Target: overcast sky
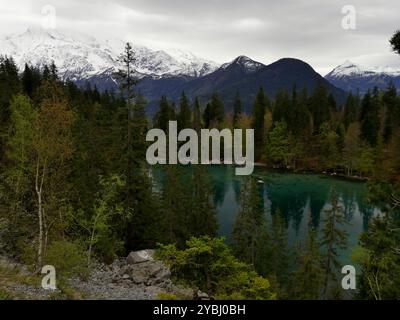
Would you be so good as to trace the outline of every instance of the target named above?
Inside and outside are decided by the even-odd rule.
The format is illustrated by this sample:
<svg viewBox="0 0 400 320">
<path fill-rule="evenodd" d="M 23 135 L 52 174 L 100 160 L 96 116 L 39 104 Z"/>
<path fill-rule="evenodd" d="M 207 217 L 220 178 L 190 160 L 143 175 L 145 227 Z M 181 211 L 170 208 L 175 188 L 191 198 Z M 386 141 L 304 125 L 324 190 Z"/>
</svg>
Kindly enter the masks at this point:
<svg viewBox="0 0 400 320">
<path fill-rule="evenodd" d="M 388 40 L 395 30 L 400 28 L 400 0 L 237 0 L 116 0 L 112 1 L 88 0 L 0 0 L 0 33 L 4 35 L 23 31 L 30 26 L 40 26 L 43 18 L 42 9 L 45 5 L 52 5 L 56 9 L 57 27 L 75 30 L 100 38 L 109 37 L 116 37 L 150 46 L 154 48 L 180 48 L 221 63 L 229 61 L 242 54 L 264 63 L 268 64 L 282 57 L 292 57 L 301 59 L 309 63 L 323 75 L 346 60 L 367 65 L 400 65 L 400 58 L 391 52 Z M 343 14 L 341 9 L 346 5 L 353 5 L 356 11 L 356 28 L 347 30 L 342 27 Z"/>
</svg>

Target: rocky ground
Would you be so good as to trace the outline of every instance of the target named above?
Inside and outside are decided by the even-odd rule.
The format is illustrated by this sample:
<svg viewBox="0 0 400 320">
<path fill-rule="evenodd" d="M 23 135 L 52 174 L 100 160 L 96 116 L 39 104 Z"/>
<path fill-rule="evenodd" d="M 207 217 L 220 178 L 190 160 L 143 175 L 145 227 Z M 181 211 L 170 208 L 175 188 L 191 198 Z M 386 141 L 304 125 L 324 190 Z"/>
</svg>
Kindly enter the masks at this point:
<svg viewBox="0 0 400 320">
<path fill-rule="evenodd" d="M 125 259 L 116 260 L 110 265 L 98 264 L 94 267 L 86 281 L 77 278 L 69 279 L 68 284 L 71 297 L 78 299 L 103 300 L 147 300 L 176 297 L 180 299 L 193 299 L 193 290 L 180 287 L 172 283 L 170 270 L 160 261 L 154 260 L 154 253 L 151 249 L 146 251 L 133 252 Z M 41 289 L 39 278 L 35 281 L 34 279 L 24 266 L 13 263 L 3 258 L 0 261 L 0 270 L 7 270 L 9 277 L 3 277 L 0 272 L 0 298 L 35 299 L 56 299 L 63 298 L 63 293 L 58 290 L 54 291 L 48 291 Z M 11 292 L 11 297 L 1 297 L 2 288 L 4 292 Z M 207 299 L 206 295 L 198 292 L 199 298 Z"/>
</svg>

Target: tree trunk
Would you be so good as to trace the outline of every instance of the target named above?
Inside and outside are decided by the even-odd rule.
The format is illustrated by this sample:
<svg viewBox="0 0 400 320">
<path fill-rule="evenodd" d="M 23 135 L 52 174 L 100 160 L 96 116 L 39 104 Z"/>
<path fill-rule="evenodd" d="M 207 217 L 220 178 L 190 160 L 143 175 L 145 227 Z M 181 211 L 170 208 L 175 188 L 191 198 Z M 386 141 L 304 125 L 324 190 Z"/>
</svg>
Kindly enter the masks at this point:
<svg viewBox="0 0 400 320">
<path fill-rule="evenodd" d="M 42 267 L 43 255 L 44 224 L 43 205 L 43 198 L 42 200 L 44 179 L 45 175 L 46 165 L 45 163 L 42 170 L 41 178 L 40 175 L 40 159 L 38 156 L 37 163 L 35 182 L 35 188 L 37 196 L 38 211 L 37 212 L 38 216 L 39 232 L 37 258 L 37 266 L 39 270 Z"/>
</svg>

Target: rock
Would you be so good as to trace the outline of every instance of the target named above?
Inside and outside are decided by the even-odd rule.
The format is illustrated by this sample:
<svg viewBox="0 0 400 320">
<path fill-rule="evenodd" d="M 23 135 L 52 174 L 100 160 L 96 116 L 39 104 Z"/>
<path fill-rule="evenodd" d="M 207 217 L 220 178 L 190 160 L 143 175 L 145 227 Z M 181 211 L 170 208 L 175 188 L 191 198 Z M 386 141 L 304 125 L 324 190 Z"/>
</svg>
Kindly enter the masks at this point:
<svg viewBox="0 0 400 320">
<path fill-rule="evenodd" d="M 147 278 L 144 276 L 137 274 L 133 274 L 131 278 L 134 283 L 137 284 L 145 284 L 147 282 Z"/>
<path fill-rule="evenodd" d="M 132 252 L 128 255 L 126 262 L 128 262 L 126 263 L 132 265 L 149 261 L 154 261 L 154 250 L 144 250 L 140 251 Z"/>
<path fill-rule="evenodd" d="M 158 261 L 155 261 L 155 262 L 150 265 L 149 265 L 148 269 L 150 276 L 156 277 L 158 273 L 160 273 L 165 267 L 162 262 Z"/>
<path fill-rule="evenodd" d="M 200 291 L 198 293 L 198 299 L 201 300 L 210 300 L 210 298 L 208 294 Z"/>
<path fill-rule="evenodd" d="M 171 275 L 171 273 L 169 269 L 167 268 L 163 268 L 158 274 L 157 272 L 156 278 L 162 281 L 164 281 L 170 279 Z"/>
<path fill-rule="evenodd" d="M 124 280 L 130 279 L 130 276 L 128 274 L 124 274 L 122 277 L 123 281 Z"/>
</svg>

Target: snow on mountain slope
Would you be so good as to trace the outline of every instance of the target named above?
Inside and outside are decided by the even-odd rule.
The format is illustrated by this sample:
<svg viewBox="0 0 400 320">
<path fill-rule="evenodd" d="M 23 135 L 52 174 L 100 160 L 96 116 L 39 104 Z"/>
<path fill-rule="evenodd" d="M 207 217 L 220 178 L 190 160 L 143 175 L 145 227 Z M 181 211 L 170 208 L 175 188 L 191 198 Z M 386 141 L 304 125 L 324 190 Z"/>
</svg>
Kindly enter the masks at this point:
<svg viewBox="0 0 400 320">
<path fill-rule="evenodd" d="M 249 72 L 255 72 L 259 70 L 264 67 L 265 67 L 265 65 L 259 62 L 253 60 L 246 56 L 242 56 L 244 55 L 238 57 L 231 62 L 222 65 L 220 69 L 226 69 L 231 66 L 239 66 L 243 68 L 245 70 Z"/>
<path fill-rule="evenodd" d="M 400 68 L 390 67 L 366 67 L 355 64 L 347 60 L 346 62 L 337 67 L 325 76 L 327 80 L 336 86 L 350 92 L 359 92 L 363 94 L 377 86 L 380 89 L 386 89 L 390 84 L 394 84 L 400 90 Z"/>
<path fill-rule="evenodd" d="M 41 66 L 54 61 L 62 77 L 73 81 L 87 79 L 97 76 L 106 74 L 110 75 L 120 67 L 118 59 L 124 48 L 124 42 L 117 39 L 111 39 L 100 43 L 95 38 L 82 34 L 61 30 L 46 30 L 39 28 L 30 28 L 25 32 L 0 39 L 0 55 L 6 55 L 14 58 L 19 68 L 23 70 L 25 63 Z M 161 50 L 153 50 L 137 44 L 133 44 L 133 50 L 135 51 L 137 60 L 135 66 L 139 76 L 150 76 L 157 77 L 178 75 L 201 76 L 214 71 L 218 66 L 213 62 L 198 57 L 192 54 L 178 50 L 165 51 Z"/>
<path fill-rule="evenodd" d="M 353 76 L 368 76 L 380 74 L 385 74 L 391 76 L 400 76 L 400 70 L 393 67 L 366 67 L 358 65 L 347 60 L 344 63 L 337 67 L 326 76 L 329 77 Z"/>
</svg>

